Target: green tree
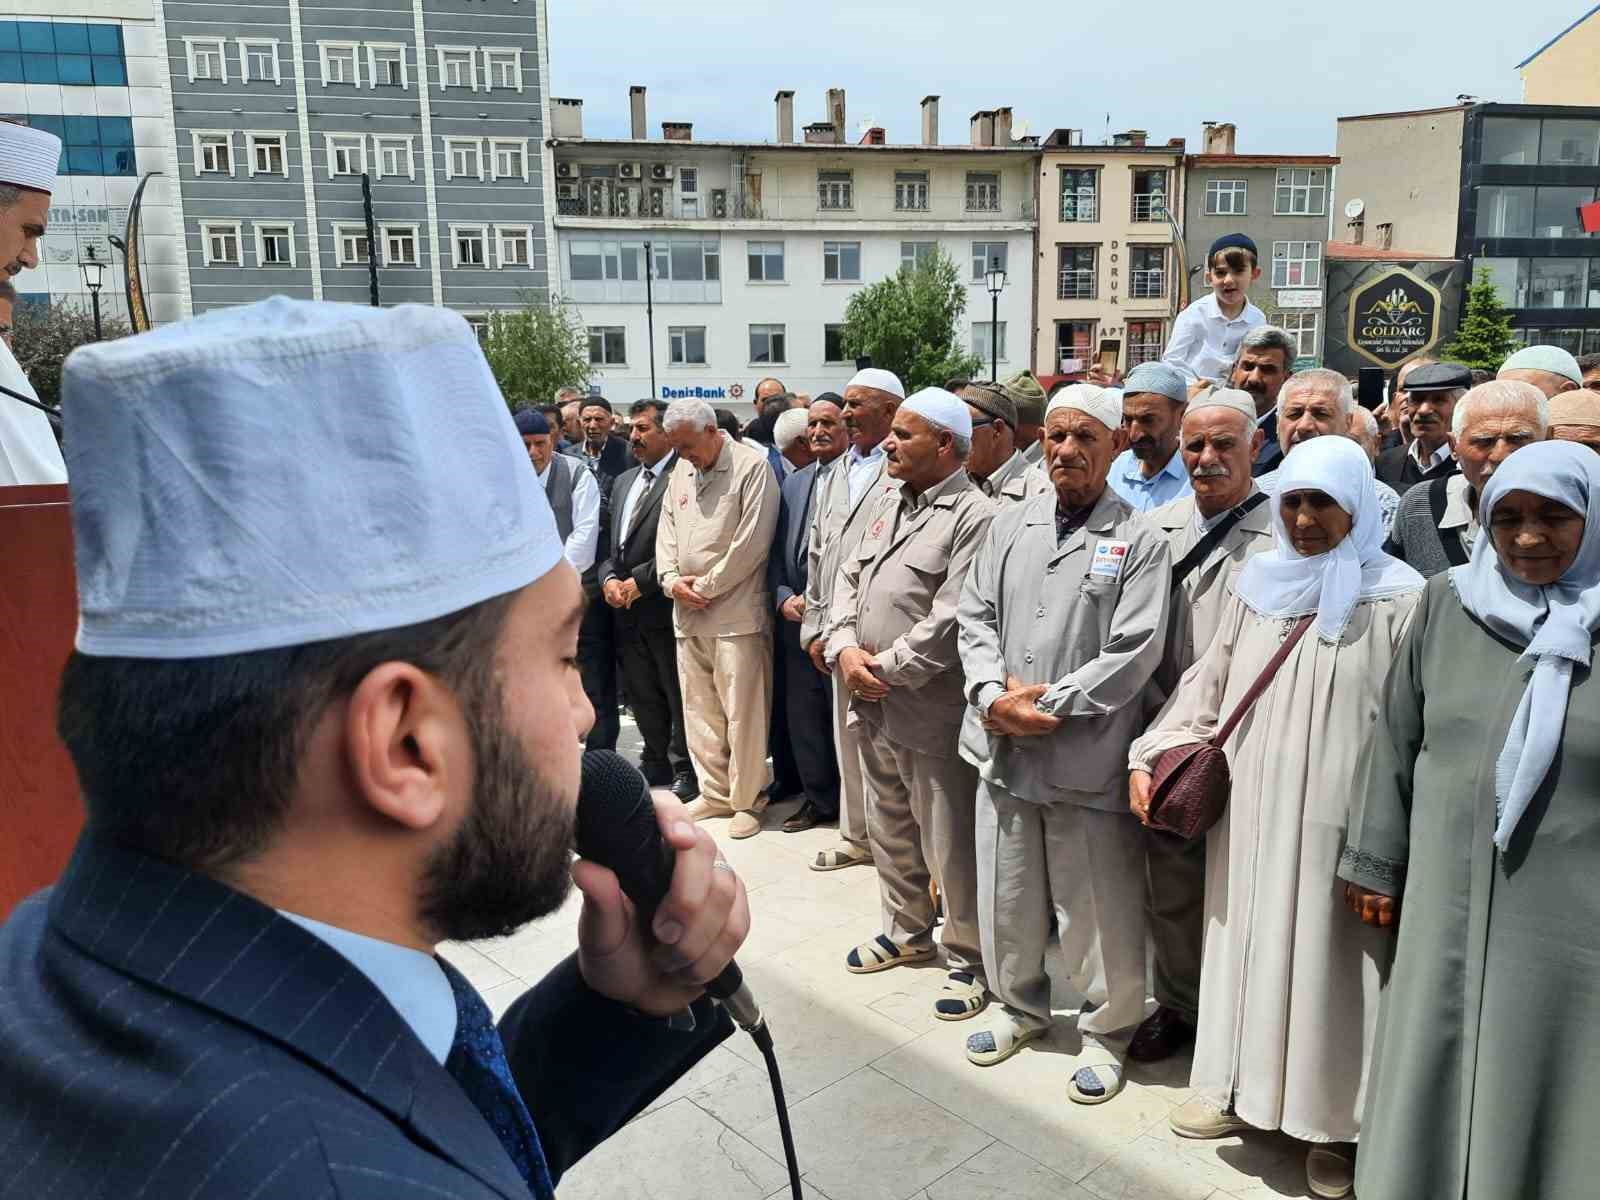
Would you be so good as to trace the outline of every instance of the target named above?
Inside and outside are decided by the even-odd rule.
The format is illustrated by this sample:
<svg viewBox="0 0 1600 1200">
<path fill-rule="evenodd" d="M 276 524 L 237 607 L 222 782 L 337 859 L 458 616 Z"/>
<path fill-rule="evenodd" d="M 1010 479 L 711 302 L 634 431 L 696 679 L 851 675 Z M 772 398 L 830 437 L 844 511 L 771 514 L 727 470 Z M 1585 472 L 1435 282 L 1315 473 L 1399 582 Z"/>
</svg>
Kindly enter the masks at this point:
<svg viewBox="0 0 1600 1200">
<path fill-rule="evenodd" d="M 908 391 L 930 386 L 942 386 L 949 378 L 974 376 L 982 370 L 982 360 L 961 348 L 959 320 L 967 304 L 968 289 L 955 262 L 938 246 L 932 254 L 920 260 L 915 267 L 903 266 L 898 273 L 856 292 L 847 305 L 841 339 L 845 354 L 851 358 L 870 356 L 873 365 L 895 372 Z"/>
<path fill-rule="evenodd" d="M 23 303 L 15 304 L 13 323 L 13 344 L 15 357 L 42 402 L 52 406 L 59 406 L 62 364 L 73 349 L 96 341 L 92 314 L 74 305 Z M 126 322 L 116 317 L 102 320 L 103 341 L 127 336 L 131 331 Z"/>
<path fill-rule="evenodd" d="M 551 402 L 559 388 L 572 387 L 587 391 L 591 373 L 587 332 L 577 314 L 565 307 L 557 296 L 547 303 L 527 295 L 522 309 L 491 312 L 482 348 L 507 403 L 512 409 Z"/>
<path fill-rule="evenodd" d="M 1513 331 L 1508 313 L 1501 303 L 1498 293 L 1487 268 L 1480 267 L 1468 291 L 1464 314 L 1453 339 L 1439 351 L 1444 358 L 1474 368 L 1497 371 L 1506 358 L 1518 348 L 1519 343 Z"/>
</svg>

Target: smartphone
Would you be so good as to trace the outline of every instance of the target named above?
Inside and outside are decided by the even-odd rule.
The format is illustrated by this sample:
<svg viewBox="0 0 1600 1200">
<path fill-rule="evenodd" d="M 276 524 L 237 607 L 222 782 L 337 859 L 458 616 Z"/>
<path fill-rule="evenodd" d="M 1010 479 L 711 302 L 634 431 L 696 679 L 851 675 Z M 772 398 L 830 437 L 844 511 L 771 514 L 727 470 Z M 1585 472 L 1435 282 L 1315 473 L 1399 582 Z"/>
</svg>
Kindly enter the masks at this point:
<svg viewBox="0 0 1600 1200">
<path fill-rule="evenodd" d="M 1375 410 L 1383 404 L 1385 397 L 1385 371 L 1379 367 L 1361 367 L 1358 374 L 1357 397 L 1360 406 L 1369 410 Z"/>
<path fill-rule="evenodd" d="M 1107 377 L 1115 377 L 1120 356 L 1120 341 L 1112 339 L 1102 339 L 1099 346 L 1098 365 Z"/>
</svg>

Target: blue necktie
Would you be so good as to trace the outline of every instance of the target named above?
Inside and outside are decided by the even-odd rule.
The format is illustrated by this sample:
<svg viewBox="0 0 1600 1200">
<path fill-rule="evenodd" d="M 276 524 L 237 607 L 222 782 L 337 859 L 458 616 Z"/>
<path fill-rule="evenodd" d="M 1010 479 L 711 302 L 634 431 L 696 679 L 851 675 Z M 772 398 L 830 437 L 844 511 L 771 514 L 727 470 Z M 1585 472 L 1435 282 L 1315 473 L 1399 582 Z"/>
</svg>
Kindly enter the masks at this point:
<svg viewBox="0 0 1600 1200">
<path fill-rule="evenodd" d="M 474 1105 L 483 1115 L 528 1186 L 530 1193 L 539 1200 L 553 1200 L 554 1191 L 543 1150 L 531 1117 L 512 1078 L 505 1050 L 487 1004 L 460 973 L 440 958 L 440 964 L 451 986 L 457 1009 L 457 1032 L 444 1066 Z"/>
</svg>

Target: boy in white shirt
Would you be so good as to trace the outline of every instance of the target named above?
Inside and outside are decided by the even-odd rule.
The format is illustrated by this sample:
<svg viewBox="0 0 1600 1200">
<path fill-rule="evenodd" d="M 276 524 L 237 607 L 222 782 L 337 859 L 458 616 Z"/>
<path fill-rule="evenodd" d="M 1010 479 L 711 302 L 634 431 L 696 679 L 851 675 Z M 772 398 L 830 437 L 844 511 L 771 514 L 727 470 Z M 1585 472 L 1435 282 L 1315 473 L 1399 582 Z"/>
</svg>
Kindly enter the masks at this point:
<svg viewBox="0 0 1600 1200">
<path fill-rule="evenodd" d="M 1188 306 L 1178 317 L 1161 360 L 1184 374 L 1194 392 L 1197 386 L 1220 382 L 1220 386 L 1228 386 L 1227 377 L 1244 336 L 1250 329 L 1267 324 L 1264 313 L 1247 299 L 1248 287 L 1260 277 L 1257 247 L 1251 238 L 1241 232 L 1219 236 L 1209 250 L 1206 279 L 1213 292 Z"/>
</svg>

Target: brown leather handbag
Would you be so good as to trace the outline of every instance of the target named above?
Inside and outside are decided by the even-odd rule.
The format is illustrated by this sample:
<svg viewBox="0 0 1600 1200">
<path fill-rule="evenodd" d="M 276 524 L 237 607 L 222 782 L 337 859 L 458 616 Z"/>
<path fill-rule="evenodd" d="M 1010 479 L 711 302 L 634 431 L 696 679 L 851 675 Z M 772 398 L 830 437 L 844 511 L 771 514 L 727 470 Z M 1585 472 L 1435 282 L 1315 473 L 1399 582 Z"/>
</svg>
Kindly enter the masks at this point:
<svg viewBox="0 0 1600 1200">
<path fill-rule="evenodd" d="M 1263 693 L 1316 616 L 1312 614 L 1301 619 L 1210 742 L 1181 745 L 1165 752 L 1155 762 L 1147 818 L 1150 827 L 1191 841 L 1205 834 L 1222 817 L 1231 791 L 1231 774 L 1224 746 L 1235 729 Z"/>
</svg>

